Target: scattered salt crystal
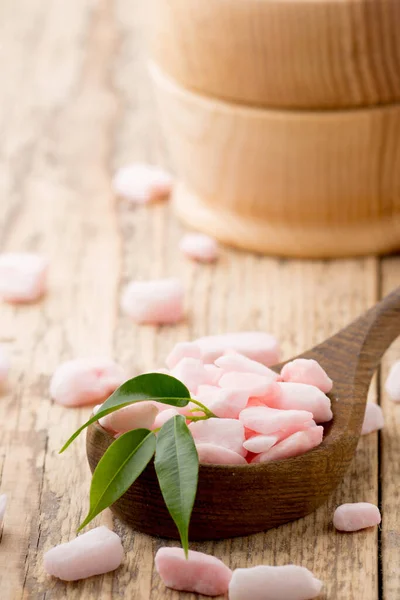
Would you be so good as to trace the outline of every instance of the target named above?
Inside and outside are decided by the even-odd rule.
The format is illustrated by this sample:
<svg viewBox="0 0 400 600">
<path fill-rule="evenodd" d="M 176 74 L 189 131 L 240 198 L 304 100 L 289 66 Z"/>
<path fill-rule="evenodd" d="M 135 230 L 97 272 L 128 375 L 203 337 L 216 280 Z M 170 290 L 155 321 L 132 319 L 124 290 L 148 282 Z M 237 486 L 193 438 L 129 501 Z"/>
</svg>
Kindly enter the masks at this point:
<svg viewBox="0 0 400 600">
<path fill-rule="evenodd" d="M 396 402 L 400 402 L 400 361 L 398 361 L 393 364 L 391 368 L 385 384 L 385 388 L 387 393 L 392 400 Z"/>
<path fill-rule="evenodd" d="M 179 246 L 180 250 L 188 257 L 201 262 L 211 263 L 217 260 L 219 252 L 216 240 L 207 235 L 199 233 L 188 233 L 182 237 Z"/>
<path fill-rule="evenodd" d="M 341 531 L 356 531 L 377 525 L 381 522 L 381 516 L 378 507 L 370 503 L 361 502 L 357 503 L 349 503 L 339 506 L 335 511 L 333 519 L 333 524 L 335 528 Z"/>
<path fill-rule="evenodd" d="M 1 496 L 0 494 L 0 529 L 2 526 L 3 522 L 7 504 L 7 498 L 6 494 L 2 494 Z"/>
<path fill-rule="evenodd" d="M 241 455 L 225 447 L 211 443 L 196 443 L 196 447 L 200 463 L 219 464 L 247 464 L 245 458 Z"/>
<path fill-rule="evenodd" d="M 306 568 L 294 565 L 287 565 L 283 566 L 259 566 L 245 569 L 243 568 L 234 570 L 229 587 L 229 600 L 310 600 L 316 598 L 320 594 L 322 587 L 322 582 L 313 576 L 313 574 Z"/>
<path fill-rule="evenodd" d="M 6 381 L 10 367 L 10 362 L 8 357 L 3 347 L 1 345 L 0 347 L 0 387 Z"/>
<path fill-rule="evenodd" d="M 166 364 L 168 369 L 172 369 L 184 358 L 192 358 L 196 359 L 201 360 L 202 357 L 200 348 L 196 343 L 192 342 L 180 342 L 174 345 L 172 350 L 169 354 L 166 359 Z"/>
<path fill-rule="evenodd" d="M 288 382 L 308 384 L 318 387 L 322 392 L 327 393 L 331 391 L 333 383 L 319 363 L 313 359 L 298 358 L 285 364 L 281 371 L 281 377 L 284 382 Z"/>
<path fill-rule="evenodd" d="M 368 402 L 366 406 L 363 424 L 361 434 L 365 435 L 377 430 L 384 428 L 384 419 L 381 407 L 376 404 Z"/>
<path fill-rule="evenodd" d="M 181 548 L 164 547 L 158 550 L 155 557 L 155 563 L 156 569 L 160 576 L 166 586 L 175 590 L 191 592 L 211 596 L 223 595 L 227 592 L 232 574 L 231 570 L 221 561 L 215 557 L 200 552 L 190 551 L 189 552 L 187 561 Z"/>
<path fill-rule="evenodd" d="M 145 429 L 151 429 L 158 413 L 157 407 L 150 401 L 144 401 L 133 404 L 111 413 L 103 417 L 99 421 L 100 425 L 105 429 L 113 433 L 124 433 L 134 429 L 144 428 Z"/>
<path fill-rule="evenodd" d="M 194 422 L 190 424 L 189 428 L 196 443 L 210 443 L 225 447 L 243 456 L 248 452 L 243 448 L 244 436 L 244 427 L 242 423 L 236 419 L 228 419 L 211 418 L 206 420 Z"/>
<path fill-rule="evenodd" d="M 123 558 L 123 549 L 119 536 L 103 525 L 91 530 L 67 543 L 56 546 L 45 553 L 44 558 L 44 568 L 47 573 L 65 581 L 74 581 L 115 570 L 120 566 Z"/>
<path fill-rule="evenodd" d="M 117 172 L 114 178 L 113 183 L 116 194 L 127 199 L 135 204 L 144 204 L 160 200 L 168 197 L 172 190 L 173 180 L 170 174 L 160 167 L 139 163 L 135 163 L 121 168 Z"/>
<path fill-rule="evenodd" d="M 112 393 L 126 380 L 125 374 L 122 368 L 110 359 L 99 357 L 81 358 L 68 361 L 60 365 L 53 374 L 50 384 L 50 396 L 58 403 L 68 407 L 72 407 L 102 403 Z"/>
<path fill-rule="evenodd" d="M 164 324 L 176 323 L 182 320 L 184 315 L 184 290 L 180 281 L 172 278 L 147 281 L 132 281 L 127 287 L 122 295 L 121 304 L 121 309 L 137 323 Z"/>
<path fill-rule="evenodd" d="M 0 298 L 6 302 L 15 303 L 27 303 L 37 301 L 45 292 L 48 263 L 46 259 L 39 255 L 31 253 L 5 253 L 0 255 Z"/>
<path fill-rule="evenodd" d="M 234 350 L 246 356 L 267 366 L 275 364 L 279 362 L 279 349 L 277 340 L 272 335 L 262 332 L 243 332 L 222 334 L 209 336 L 198 338 L 195 342 L 199 345 L 203 355 L 204 362 L 211 363 L 223 355 L 226 350 Z"/>
</svg>

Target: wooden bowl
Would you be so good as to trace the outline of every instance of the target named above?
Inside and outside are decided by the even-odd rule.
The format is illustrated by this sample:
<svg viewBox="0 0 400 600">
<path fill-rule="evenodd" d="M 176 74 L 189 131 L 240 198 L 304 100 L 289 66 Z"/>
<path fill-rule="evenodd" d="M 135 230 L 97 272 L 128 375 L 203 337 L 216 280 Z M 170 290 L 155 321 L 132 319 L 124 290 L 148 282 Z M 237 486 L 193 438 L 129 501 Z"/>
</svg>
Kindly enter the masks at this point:
<svg viewBox="0 0 400 600">
<path fill-rule="evenodd" d="M 400 1 L 394 0 L 153 0 L 149 12 L 152 56 L 159 65 L 184 86 L 203 93 L 237 102 L 272 107 L 311 108 L 339 108 L 400 102 Z"/>
<path fill-rule="evenodd" d="M 180 182 L 175 195 L 175 205 L 178 213 L 187 224 L 211 234 L 228 243 L 254 251 L 297 257 L 328 257 L 390 252 L 400 248 L 400 105 L 343 111 L 281 111 L 245 107 L 208 98 L 186 90 L 168 77 L 153 64 L 151 70 L 156 86 L 158 102 L 169 148 Z"/>
</svg>

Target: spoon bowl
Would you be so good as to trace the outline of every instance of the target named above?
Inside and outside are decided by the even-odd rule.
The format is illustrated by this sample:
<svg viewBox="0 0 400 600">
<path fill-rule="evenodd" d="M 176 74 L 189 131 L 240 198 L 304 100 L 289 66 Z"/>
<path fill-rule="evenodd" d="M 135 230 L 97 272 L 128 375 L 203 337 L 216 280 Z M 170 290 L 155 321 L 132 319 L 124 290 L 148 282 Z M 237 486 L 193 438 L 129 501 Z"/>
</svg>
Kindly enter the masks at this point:
<svg viewBox="0 0 400 600">
<path fill-rule="evenodd" d="M 198 489 L 192 515 L 189 534 L 191 540 L 217 539 L 252 534 L 295 520 L 312 512 L 326 501 L 341 481 L 354 455 L 362 427 L 368 390 L 373 374 L 387 348 L 400 333 L 400 288 L 397 289 L 352 323 L 332 337 L 298 357 L 317 359 L 335 383 L 331 393 L 333 420 L 326 425 L 324 439 L 320 446 L 298 457 L 267 463 L 243 465 L 200 465 Z M 153 463 L 150 463 L 139 478 L 111 508 L 117 516 L 138 531 L 163 537 L 179 539 L 178 532 L 165 506 L 158 484 Z M 96 423 L 87 428 L 87 456 L 92 472 L 114 438 Z M 273 368 L 279 371 L 283 363 Z"/>
</svg>

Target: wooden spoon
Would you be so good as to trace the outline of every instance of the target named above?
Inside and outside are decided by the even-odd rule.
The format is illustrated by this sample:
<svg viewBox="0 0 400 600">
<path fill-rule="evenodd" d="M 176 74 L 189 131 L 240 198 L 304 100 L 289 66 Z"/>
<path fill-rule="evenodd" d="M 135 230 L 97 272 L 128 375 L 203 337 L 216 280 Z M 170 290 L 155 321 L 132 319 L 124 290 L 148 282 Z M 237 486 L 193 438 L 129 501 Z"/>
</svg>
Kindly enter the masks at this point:
<svg viewBox="0 0 400 600">
<path fill-rule="evenodd" d="M 191 520 L 190 539 L 195 540 L 223 538 L 249 534 L 265 530 L 309 514 L 324 502 L 339 484 L 354 455 L 362 426 L 368 390 L 372 376 L 387 348 L 400 333 L 400 286 L 358 319 L 326 341 L 301 355 L 305 358 L 315 358 L 335 381 L 331 396 L 334 419 L 326 426 L 324 440 L 319 447 L 299 457 L 269 463 L 238 466 L 200 465 L 198 492 Z M 149 534 L 179 539 L 177 530 L 165 507 L 158 485 L 153 464 L 150 464 L 136 482 L 112 508 L 115 514 L 135 529 Z M 95 424 L 89 427 L 87 435 L 87 454 L 92 472 L 113 438 L 99 426 Z"/>
</svg>

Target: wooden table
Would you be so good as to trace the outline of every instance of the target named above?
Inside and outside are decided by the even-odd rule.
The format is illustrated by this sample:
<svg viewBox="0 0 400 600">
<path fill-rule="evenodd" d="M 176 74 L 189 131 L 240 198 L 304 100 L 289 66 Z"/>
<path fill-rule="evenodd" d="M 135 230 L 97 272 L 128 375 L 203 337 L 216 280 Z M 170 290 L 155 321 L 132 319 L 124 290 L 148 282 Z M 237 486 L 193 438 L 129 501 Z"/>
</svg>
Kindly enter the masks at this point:
<svg viewBox="0 0 400 600">
<path fill-rule="evenodd" d="M 400 258 L 307 262 L 275 259 L 224 249 L 218 266 L 200 266 L 187 261 L 178 252 L 178 242 L 183 230 L 166 204 L 137 210 L 115 200 L 110 181 L 116 167 L 132 160 L 166 162 L 156 123 L 151 89 L 146 75 L 143 30 L 145 2 L 137 0 L 2 0 L 0 7 L 0 119 L 0 250 L 32 250 L 48 255 L 51 261 L 50 290 L 44 301 L 29 307 L 0 306 L 0 338 L 13 356 L 9 390 L 1 397 L 0 490 L 10 495 L 0 547 L 0 596 L 2 600 L 59 598 L 93 600 L 123 597 L 134 600 L 193 599 L 193 595 L 166 591 L 153 568 L 153 555 L 163 541 L 131 532 L 107 511 L 95 521 L 115 529 L 122 537 L 127 557 L 118 572 L 68 585 L 44 575 L 43 551 L 72 537 L 87 508 L 89 480 L 83 437 L 62 456 L 56 454 L 62 443 L 88 415 L 89 410 L 67 410 L 49 401 L 48 378 L 61 360 L 96 353 L 115 356 L 132 375 L 160 366 L 173 343 L 203 334 L 253 328 L 272 332 L 280 338 L 285 358 L 332 334 L 400 283 Z M 400 493 L 400 409 L 386 398 L 382 385 L 389 364 L 400 355 L 400 343 L 388 353 L 382 372 L 371 389 L 371 400 L 382 402 L 387 426 L 380 436 L 373 434 L 361 440 L 354 462 L 342 485 L 329 503 L 300 521 L 252 537 L 191 546 L 223 558 L 231 567 L 294 562 L 309 568 L 326 583 L 324 598 L 331 600 L 398 600 L 400 596 L 400 527 L 397 522 Z M 187 320 L 176 328 L 135 327 L 119 310 L 120 291 L 130 278 L 149 278 L 177 274 L 187 285 Z M 334 532 L 331 522 L 334 508 L 341 503 L 362 500 L 381 504 L 383 527 L 348 535 Z"/>
</svg>

